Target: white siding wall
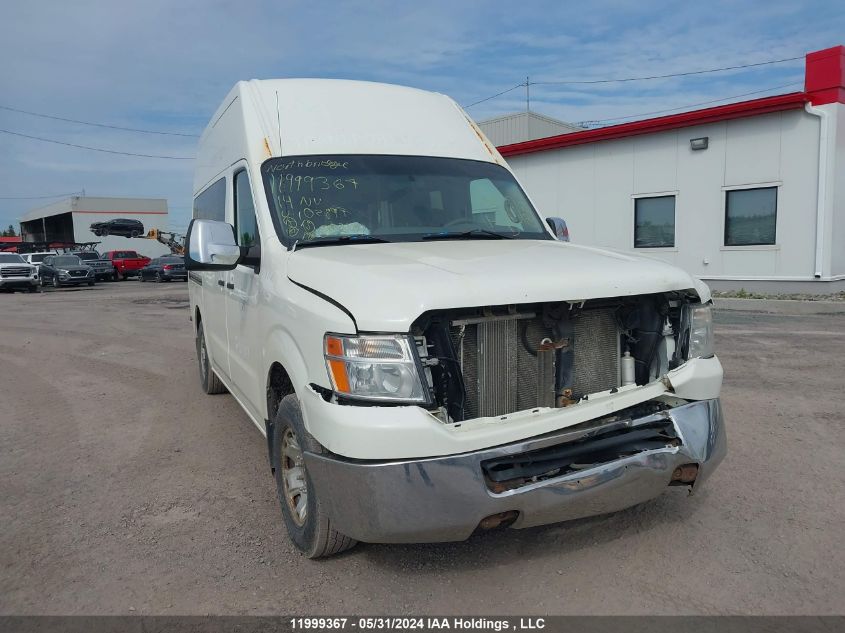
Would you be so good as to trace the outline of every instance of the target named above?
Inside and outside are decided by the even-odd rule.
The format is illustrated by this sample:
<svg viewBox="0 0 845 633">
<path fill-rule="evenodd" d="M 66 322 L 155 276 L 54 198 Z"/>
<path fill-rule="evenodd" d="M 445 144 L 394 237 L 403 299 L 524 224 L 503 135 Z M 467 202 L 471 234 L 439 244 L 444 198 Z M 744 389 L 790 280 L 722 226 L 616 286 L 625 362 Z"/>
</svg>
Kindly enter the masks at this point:
<svg viewBox="0 0 845 633">
<path fill-rule="evenodd" d="M 836 148 L 833 170 L 834 176 L 834 191 L 833 198 L 831 230 L 825 232 L 830 235 L 827 247 L 832 256 L 830 275 L 835 276 L 845 276 L 845 106 L 839 105 L 824 106 L 833 111 L 831 116 L 835 119 L 836 129 L 834 136 Z"/>
<path fill-rule="evenodd" d="M 562 216 L 568 223 L 573 241 L 654 255 L 704 278 L 812 278 L 814 268 L 819 120 L 801 110 L 758 116 L 511 157 L 507 160 L 544 216 Z M 778 199 L 776 245 L 772 246 L 724 247 L 725 189 L 749 186 L 778 186 Z M 676 231 L 674 248 L 634 249 L 634 196 L 659 193 L 676 194 Z M 845 240 L 845 119 L 840 130 L 841 153 L 838 224 L 833 224 L 841 245 Z M 692 152 L 689 140 L 709 136 L 709 149 Z M 845 249 L 838 249 L 835 266 L 845 267 Z"/>
</svg>

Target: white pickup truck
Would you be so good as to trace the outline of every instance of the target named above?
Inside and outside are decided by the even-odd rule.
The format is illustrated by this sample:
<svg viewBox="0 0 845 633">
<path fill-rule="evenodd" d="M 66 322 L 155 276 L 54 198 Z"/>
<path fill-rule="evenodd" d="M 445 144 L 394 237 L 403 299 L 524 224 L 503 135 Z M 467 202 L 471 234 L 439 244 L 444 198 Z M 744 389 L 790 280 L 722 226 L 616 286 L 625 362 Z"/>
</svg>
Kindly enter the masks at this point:
<svg viewBox="0 0 845 633">
<path fill-rule="evenodd" d="M 292 542 L 309 557 L 329 555 L 361 542 L 429 542 L 463 540 L 476 530 L 507 526 L 523 528 L 619 510 L 652 499 L 670 486 L 699 487 L 725 455 L 726 442 L 719 398 L 723 369 L 714 354 L 709 289 L 683 271 L 654 260 L 563 242 L 560 218 L 542 219 L 504 160 L 462 109 L 447 96 L 398 86 L 339 80 L 273 80 L 239 82 L 221 104 L 200 139 L 196 164 L 194 216 L 187 235 L 190 300 L 202 386 L 208 394 L 230 391 L 266 438 L 283 517 Z"/>
<path fill-rule="evenodd" d="M 13 253 L 0 253 L 0 290 L 8 291 L 21 290 L 26 290 L 30 292 L 36 292 L 39 284 L 38 266 L 27 263 L 20 255 Z"/>
</svg>

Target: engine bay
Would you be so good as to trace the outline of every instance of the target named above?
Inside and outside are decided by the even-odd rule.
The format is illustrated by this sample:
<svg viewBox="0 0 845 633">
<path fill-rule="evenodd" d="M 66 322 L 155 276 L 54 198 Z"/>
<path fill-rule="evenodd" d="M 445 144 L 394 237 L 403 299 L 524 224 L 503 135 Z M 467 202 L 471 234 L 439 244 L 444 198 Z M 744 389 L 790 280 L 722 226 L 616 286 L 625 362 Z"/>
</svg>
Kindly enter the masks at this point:
<svg viewBox="0 0 845 633">
<path fill-rule="evenodd" d="M 593 394 L 631 385 L 646 385 L 685 362 L 689 327 L 686 306 L 699 301 L 685 291 L 660 294 L 582 301 L 499 306 L 432 312 L 423 315 L 415 322 L 411 331 L 433 404 L 432 412 L 443 421 L 449 423 L 483 417 L 500 416 L 537 407 L 566 407 L 587 399 Z"/>
</svg>

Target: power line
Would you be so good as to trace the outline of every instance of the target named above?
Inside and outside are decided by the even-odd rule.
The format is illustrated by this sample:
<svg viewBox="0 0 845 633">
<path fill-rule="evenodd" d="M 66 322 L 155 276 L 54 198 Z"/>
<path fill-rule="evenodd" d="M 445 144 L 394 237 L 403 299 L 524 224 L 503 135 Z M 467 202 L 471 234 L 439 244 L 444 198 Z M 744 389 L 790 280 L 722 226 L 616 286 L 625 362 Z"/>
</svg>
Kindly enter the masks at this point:
<svg viewBox="0 0 845 633">
<path fill-rule="evenodd" d="M 4 129 L 0 129 L 0 133 L 3 133 L 11 135 L 60 145 L 112 154 L 139 157 L 178 160 L 193 160 L 193 157 L 184 157 L 161 155 L 154 155 L 119 151 L 76 144 L 29 135 Z"/>
<path fill-rule="evenodd" d="M 794 57 L 755 63 L 709 69 L 659 75 L 635 77 L 607 79 L 585 80 L 562 80 L 531 82 L 531 85 L 573 85 L 596 84 L 626 82 L 651 80 L 704 74 L 776 64 L 802 59 L 803 55 Z"/>
<path fill-rule="evenodd" d="M 732 99 L 739 98 L 794 86 L 802 85 L 800 82 L 792 82 L 792 83 L 744 93 L 707 101 L 684 105 L 671 108 L 617 117 L 579 122 L 577 125 L 587 125 L 621 120 L 655 115 L 690 108 L 712 104 Z"/>
<path fill-rule="evenodd" d="M 463 107 L 468 108 L 490 100 L 503 95 L 512 91 L 519 88 L 527 86 L 525 82 L 523 82 L 496 94 L 480 100 Z"/>
<path fill-rule="evenodd" d="M 508 89 L 472 103 L 464 107 L 468 108 L 490 100 L 508 93 L 518 88 L 527 87 L 534 85 L 588 85 L 642 81 L 699 75 L 734 70 L 777 64 L 802 59 L 803 55 L 793 57 L 754 63 L 723 67 L 658 75 L 620 78 L 585 80 L 567 80 L 533 81 L 526 80 Z"/>
<path fill-rule="evenodd" d="M 74 123 L 97 127 L 131 132 L 173 136 L 198 138 L 200 135 L 185 133 L 140 129 L 93 122 L 85 121 L 45 114 L 24 110 L 2 105 L 0 105 L 0 109 L 42 118 Z"/>
<path fill-rule="evenodd" d="M 31 200 L 42 199 L 59 198 L 77 195 L 83 192 L 79 191 L 75 191 L 66 193 L 50 195 L 34 196 L 8 197 L 0 197 L 0 200 Z"/>
</svg>

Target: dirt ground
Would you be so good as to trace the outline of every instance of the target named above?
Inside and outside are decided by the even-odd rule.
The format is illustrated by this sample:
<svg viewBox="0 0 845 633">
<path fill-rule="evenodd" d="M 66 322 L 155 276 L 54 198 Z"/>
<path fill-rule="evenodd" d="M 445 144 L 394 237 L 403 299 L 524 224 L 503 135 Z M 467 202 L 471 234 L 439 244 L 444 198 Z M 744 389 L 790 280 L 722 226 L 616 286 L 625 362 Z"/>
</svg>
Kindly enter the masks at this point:
<svg viewBox="0 0 845 633">
<path fill-rule="evenodd" d="M 408 546 L 362 545 L 336 558 L 313 562 L 298 556 L 286 538 L 267 462 L 265 440 L 229 395 L 205 396 L 199 386 L 184 283 L 157 285 L 130 281 L 28 295 L 0 296 L 0 614 L 429 614 L 844 614 L 845 436 L 845 313 L 797 316 L 728 311 L 717 314 L 718 351 L 726 371 L 723 399 L 729 434 L 729 455 L 704 488 L 691 497 L 676 487 L 654 501 L 617 514 L 539 528 L 488 533 L 462 543 Z"/>
</svg>

